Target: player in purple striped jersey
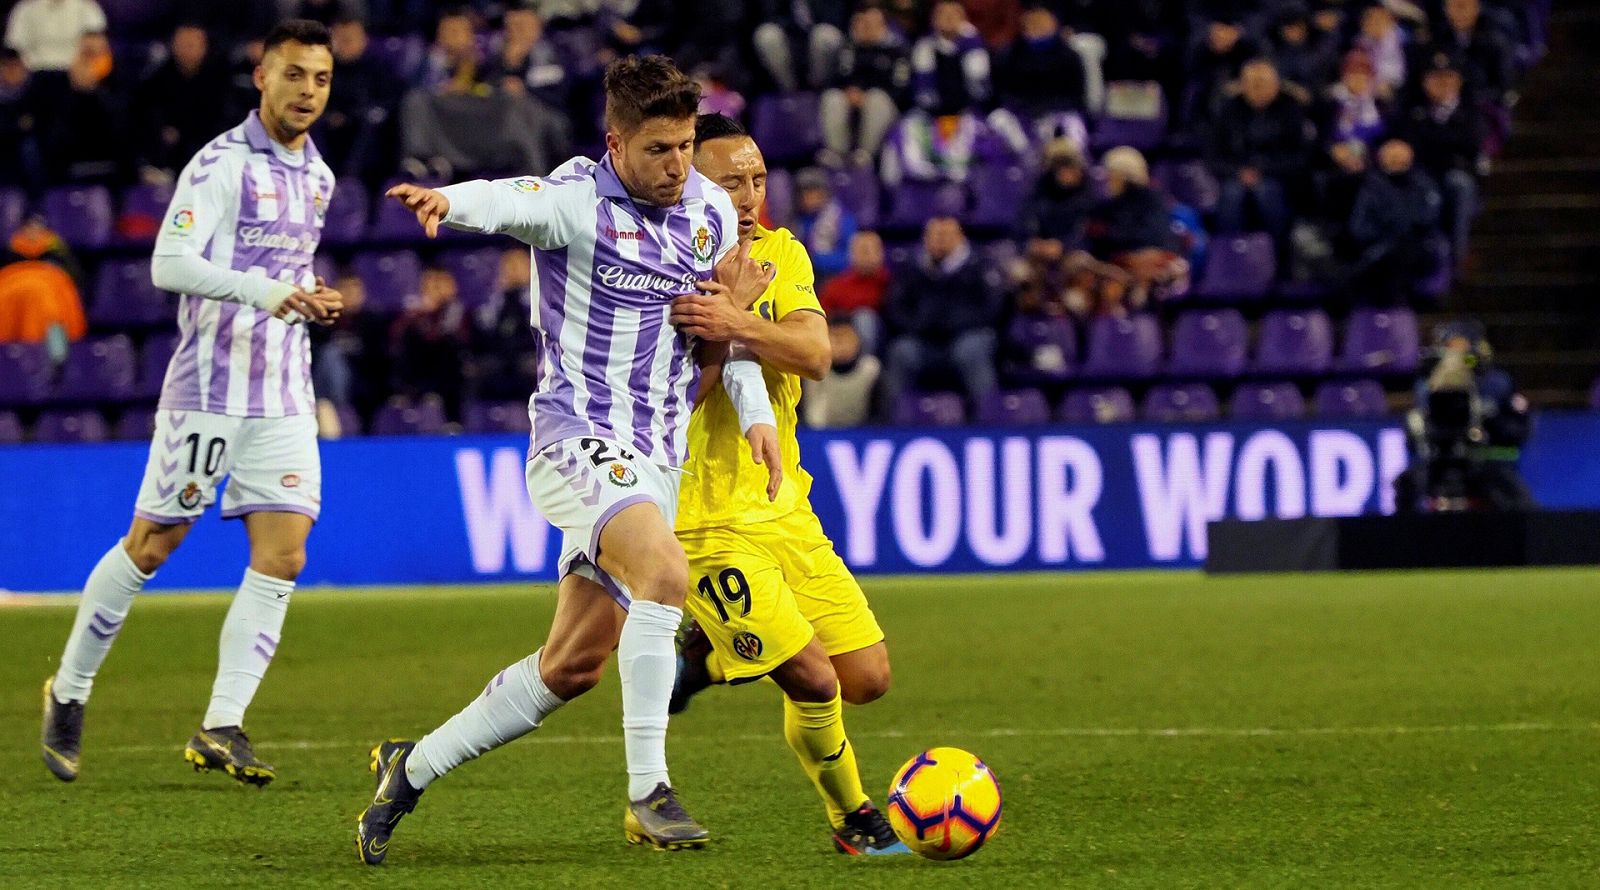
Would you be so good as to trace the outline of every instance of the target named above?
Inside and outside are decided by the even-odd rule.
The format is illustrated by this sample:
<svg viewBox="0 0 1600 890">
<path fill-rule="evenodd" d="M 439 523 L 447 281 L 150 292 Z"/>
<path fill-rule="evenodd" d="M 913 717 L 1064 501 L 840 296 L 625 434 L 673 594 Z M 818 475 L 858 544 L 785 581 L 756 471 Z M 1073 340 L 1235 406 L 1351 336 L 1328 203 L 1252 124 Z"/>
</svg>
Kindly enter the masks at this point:
<svg viewBox="0 0 1600 890">
<path fill-rule="evenodd" d="M 243 518 L 250 544 L 250 561 L 221 631 L 218 669 L 208 710 L 184 754 L 197 770 L 221 769 L 240 781 L 264 786 L 276 776 L 273 768 L 257 758 L 240 724 L 277 648 L 289 599 L 305 560 L 305 542 L 320 508 L 320 472 L 305 320 L 331 322 L 340 312 L 342 297 L 315 278 L 311 267 L 335 179 L 306 134 L 326 105 L 333 71 L 329 33 L 320 23 L 294 19 L 270 33 L 254 79 L 262 101 L 244 122 L 208 143 L 183 170 L 155 246 L 151 276 L 158 287 L 179 293 L 180 342 L 163 384 L 155 431 L 131 529 L 92 570 L 58 670 L 45 684 L 42 755 L 56 777 L 72 782 L 78 772 L 83 712 L 95 676 L 124 622 L 135 596 L 180 545 L 195 520 L 214 502 L 224 476 L 223 517 Z"/>
<path fill-rule="evenodd" d="M 725 287 L 753 302 L 770 278 L 738 245 L 737 216 L 727 193 L 692 169 L 699 89 L 667 59 L 655 56 L 619 60 L 606 71 L 607 154 L 598 162 L 578 157 L 546 176 L 464 183 L 433 190 L 403 184 L 388 193 L 414 211 L 430 237 L 440 226 L 510 235 L 532 246 L 536 273 L 530 289 L 541 374 L 529 407 L 533 423 L 526 478 L 533 503 L 564 535 L 557 608 L 545 647 L 494 676 L 478 699 L 418 742 L 385 742 L 373 750 L 378 791 L 357 825 L 361 859 L 372 865 L 384 860 L 392 831 L 430 782 L 451 769 L 538 727 L 551 712 L 594 686 L 613 649 L 618 653 L 629 791 L 624 826 L 628 841 L 669 849 L 702 846 L 708 834 L 682 807 L 669 781 L 665 752 L 668 701 L 677 668 L 674 641 L 688 584 L 687 559 L 673 532 L 678 490 L 699 363 L 713 361 L 668 320 L 673 299 L 690 291 Z M 740 428 L 769 474 L 779 473 L 775 423 L 759 367 L 753 360 L 728 361 L 721 377 L 743 411 Z"/>
</svg>

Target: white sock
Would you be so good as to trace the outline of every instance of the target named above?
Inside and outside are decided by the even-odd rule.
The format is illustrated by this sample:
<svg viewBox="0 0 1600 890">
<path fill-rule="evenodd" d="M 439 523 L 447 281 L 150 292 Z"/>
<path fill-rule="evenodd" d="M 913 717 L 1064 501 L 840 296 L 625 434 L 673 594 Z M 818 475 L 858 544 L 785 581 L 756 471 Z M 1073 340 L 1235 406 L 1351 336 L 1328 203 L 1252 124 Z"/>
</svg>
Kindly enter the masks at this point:
<svg viewBox="0 0 1600 890">
<path fill-rule="evenodd" d="M 220 633 L 218 669 L 208 710 L 202 723 L 204 729 L 240 725 L 278 646 L 291 595 L 295 588 L 294 582 L 266 576 L 247 568 Z"/>
<path fill-rule="evenodd" d="M 508 667 L 492 678 L 480 696 L 420 741 L 406 762 L 407 781 L 420 791 L 435 779 L 461 764 L 518 738 L 537 728 L 547 716 L 566 703 L 550 691 L 538 672 L 541 650 Z"/>
<path fill-rule="evenodd" d="M 623 725 L 630 800 L 642 800 L 660 783 L 670 784 L 667 768 L 665 742 L 668 720 L 668 704 L 676 673 L 675 636 L 682 618 L 682 609 L 636 598 L 631 604 L 619 640 L 617 653 L 622 692 Z"/>
<path fill-rule="evenodd" d="M 87 579 L 75 620 L 53 682 L 53 693 L 58 701 L 87 701 L 96 675 L 124 622 L 135 596 L 154 575 L 139 572 L 119 540 L 99 561 Z"/>
</svg>

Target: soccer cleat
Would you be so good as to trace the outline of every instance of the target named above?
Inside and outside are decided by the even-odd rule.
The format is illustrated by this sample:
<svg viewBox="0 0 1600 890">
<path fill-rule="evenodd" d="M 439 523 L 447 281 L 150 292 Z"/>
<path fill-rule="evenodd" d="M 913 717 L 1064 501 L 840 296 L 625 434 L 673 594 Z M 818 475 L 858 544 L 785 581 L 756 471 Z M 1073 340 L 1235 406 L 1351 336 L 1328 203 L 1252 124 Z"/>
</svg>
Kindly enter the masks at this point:
<svg viewBox="0 0 1600 890">
<path fill-rule="evenodd" d="M 675 715 L 686 709 L 692 697 L 712 685 L 710 674 L 706 663 L 712 651 L 712 645 L 707 635 L 697 622 L 691 620 L 680 635 L 679 644 L 678 669 L 668 707 L 668 715 Z"/>
<path fill-rule="evenodd" d="M 242 783 L 264 787 L 276 778 L 275 767 L 256 758 L 246 733 L 238 726 L 227 726 L 200 730 L 187 744 L 184 753 L 185 760 L 193 765 L 195 772 L 208 772 L 213 769 L 221 770 Z"/>
<path fill-rule="evenodd" d="M 852 855 L 885 855 L 908 854 L 912 852 L 895 834 L 886 817 L 869 801 L 854 812 L 846 815 L 844 827 L 834 831 L 832 838 L 835 848 L 841 853 Z"/>
<path fill-rule="evenodd" d="M 376 774 L 376 789 L 373 801 L 358 818 L 357 837 L 358 848 L 362 861 L 369 865 L 379 865 L 385 860 L 391 834 L 402 817 L 413 810 L 423 791 L 412 787 L 406 778 L 405 763 L 417 744 L 411 741 L 389 740 L 373 748 L 370 768 Z"/>
<path fill-rule="evenodd" d="M 84 707 L 82 702 L 58 702 L 53 694 L 53 676 L 44 683 L 41 752 L 45 765 L 59 779 L 66 782 L 74 781 L 78 775 Z"/>
<path fill-rule="evenodd" d="M 663 782 L 658 784 L 652 792 L 643 799 L 630 802 L 625 818 L 625 836 L 630 844 L 648 844 L 659 850 L 697 849 L 705 846 L 709 838 L 708 832 L 685 811 L 672 788 Z"/>
</svg>

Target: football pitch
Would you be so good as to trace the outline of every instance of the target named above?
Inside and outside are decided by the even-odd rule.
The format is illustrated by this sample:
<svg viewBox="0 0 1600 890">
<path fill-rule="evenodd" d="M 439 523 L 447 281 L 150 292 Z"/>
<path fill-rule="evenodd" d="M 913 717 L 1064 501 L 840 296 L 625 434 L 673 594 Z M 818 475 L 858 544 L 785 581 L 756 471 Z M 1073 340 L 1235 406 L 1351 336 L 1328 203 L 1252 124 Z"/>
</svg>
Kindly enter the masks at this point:
<svg viewBox="0 0 1600 890">
<path fill-rule="evenodd" d="M 707 887 L 1598 887 L 1600 871 L 1600 574 L 1589 570 L 1209 578 L 1189 573 L 869 579 L 867 588 L 890 642 L 895 685 L 885 700 L 846 712 L 869 792 L 881 802 L 891 773 L 909 756 L 934 745 L 964 746 L 988 760 L 1006 793 L 1001 832 L 971 860 L 944 864 L 905 858 L 854 860 L 832 852 L 820 803 L 782 739 L 778 693 L 769 685 L 708 691 L 671 725 L 672 778 L 714 837 L 706 851 L 667 854 L 626 846 L 621 835 L 623 768 L 616 675 L 525 739 L 439 780 L 397 831 L 387 864 L 374 870 L 358 864 L 353 821 L 372 791 L 366 751 L 380 737 L 418 735 L 449 716 L 543 637 L 554 602 L 550 586 L 301 590 L 247 729 L 280 778 L 264 791 L 190 771 L 180 755 L 208 696 L 225 596 L 146 596 L 136 606 L 88 706 L 81 779 L 65 786 L 46 773 L 37 751 L 39 694 L 72 621 L 69 603 L 0 608 L 0 886 Z"/>
</svg>

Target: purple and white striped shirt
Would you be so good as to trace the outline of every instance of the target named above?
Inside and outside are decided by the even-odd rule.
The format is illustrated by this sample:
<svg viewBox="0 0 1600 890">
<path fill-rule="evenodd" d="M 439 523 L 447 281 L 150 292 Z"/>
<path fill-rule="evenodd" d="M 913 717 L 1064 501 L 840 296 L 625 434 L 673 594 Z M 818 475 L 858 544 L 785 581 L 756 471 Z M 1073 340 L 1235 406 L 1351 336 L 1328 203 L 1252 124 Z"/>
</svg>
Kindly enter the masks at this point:
<svg viewBox="0 0 1600 890">
<path fill-rule="evenodd" d="M 452 201 L 446 224 L 466 230 L 508 233 L 532 246 L 535 271 L 530 287 L 540 372 L 529 407 L 532 423 L 532 454 L 566 438 L 595 435 L 613 439 L 656 462 L 677 468 L 686 458 L 688 422 L 698 373 L 689 336 L 680 333 L 668 320 L 672 298 L 695 291 L 695 282 L 709 278 L 716 262 L 737 245 L 737 215 L 725 190 L 692 171 L 679 204 L 662 208 L 633 200 L 606 157 L 598 163 L 580 156 L 545 177 L 463 183 L 440 190 Z"/>
<path fill-rule="evenodd" d="M 334 186 L 334 175 L 308 138 L 302 151 L 293 152 L 270 139 L 254 110 L 244 122 L 208 143 L 183 169 L 153 252 L 156 258 L 195 254 L 215 266 L 309 289 L 314 288 L 313 260 Z M 182 294 L 179 311 L 180 343 L 167 371 L 159 404 L 161 409 L 188 410 L 254 418 L 292 416 L 314 412 L 310 348 L 305 324 L 290 325 L 241 301 Z"/>
</svg>

